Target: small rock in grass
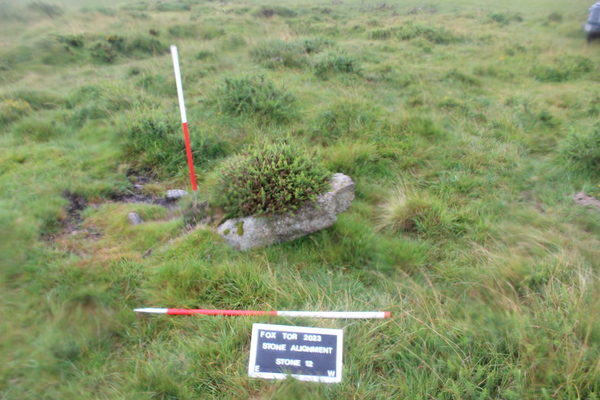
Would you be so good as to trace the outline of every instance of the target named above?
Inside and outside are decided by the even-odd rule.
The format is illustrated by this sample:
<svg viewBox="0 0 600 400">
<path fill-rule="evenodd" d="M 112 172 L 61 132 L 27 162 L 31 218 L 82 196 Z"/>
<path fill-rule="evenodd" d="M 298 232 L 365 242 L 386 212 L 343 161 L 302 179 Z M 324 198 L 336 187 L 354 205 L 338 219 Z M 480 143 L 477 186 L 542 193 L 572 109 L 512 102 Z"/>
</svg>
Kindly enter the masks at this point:
<svg viewBox="0 0 600 400">
<path fill-rule="evenodd" d="M 174 189 L 176 190 L 168 190 L 166 194 L 166 198 L 170 200 L 177 200 L 183 197 L 188 196 L 188 192 L 184 190 L 178 189 Z"/>
<path fill-rule="evenodd" d="M 574 201 L 578 204 L 589 207 L 593 207 L 600 211 L 600 201 L 589 195 L 584 192 L 578 192 L 574 197 Z"/>
<path fill-rule="evenodd" d="M 141 224 L 144 222 L 141 217 L 136 213 L 132 212 L 128 214 L 128 218 L 131 224 L 132 225 L 136 225 Z"/>
</svg>

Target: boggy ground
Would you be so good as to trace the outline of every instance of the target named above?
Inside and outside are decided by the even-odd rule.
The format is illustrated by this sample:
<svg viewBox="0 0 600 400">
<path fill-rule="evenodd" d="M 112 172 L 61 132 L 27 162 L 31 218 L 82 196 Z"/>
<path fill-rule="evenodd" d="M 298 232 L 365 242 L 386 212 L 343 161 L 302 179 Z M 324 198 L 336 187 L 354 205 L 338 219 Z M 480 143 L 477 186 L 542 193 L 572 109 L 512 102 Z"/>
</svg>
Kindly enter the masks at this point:
<svg viewBox="0 0 600 400">
<path fill-rule="evenodd" d="M 42 1 L 27 3 L 0 1 L 0 266 L 2 270 L 0 321 L 0 397 L 7 399 L 126 398 L 130 399 L 267 398 L 596 399 L 600 391 L 600 322 L 599 317 L 600 215 L 573 202 L 579 191 L 600 198 L 599 41 L 587 45 L 581 28 L 591 4 L 586 1 L 495 2 L 460 0 L 437 2 L 305 2 L 278 4 L 254 1 L 66 2 L 60 8 Z M 223 161 L 262 141 L 292 140 L 331 171 L 345 173 L 356 181 L 357 199 L 332 228 L 294 242 L 241 253 L 233 251 L 208 229 L 188 230 L 183 216 L 173 219 L 162 205 L 110 201 L 135 192 L 130 174 L 156 177 L 141 189 L 144 196 L 162 197 L 167 189 L 184 188 L 188 182 L 169 47 L 174 42 L 179 49 L 201 199 L 209 192 L 212 171 Z M 344 382 L 332 385 L 250 379 L 246 376 L 251 327 L 254 321 L 345 329 Z M 395 317 L 386 321 L 140 316 L 131 311 L 137 307 L 181 307 L 324 310 L 389 310 Z M 132 227 L 125 216 L 137 211 L 147 223 Z M 62 235 L 63 222 L 75 218 L 76 234 Z"/>
</svg>

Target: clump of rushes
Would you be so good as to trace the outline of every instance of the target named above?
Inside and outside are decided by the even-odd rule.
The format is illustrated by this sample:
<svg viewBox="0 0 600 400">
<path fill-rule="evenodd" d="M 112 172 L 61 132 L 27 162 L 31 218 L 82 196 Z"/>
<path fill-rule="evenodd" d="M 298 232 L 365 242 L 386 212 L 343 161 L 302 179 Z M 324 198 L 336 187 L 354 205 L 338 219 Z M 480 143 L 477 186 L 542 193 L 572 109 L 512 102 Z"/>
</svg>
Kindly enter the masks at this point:
<svg viewBox="0 0 600 400">
<path fill-rule="evenodd" d="M 302 68 L 308 65 L 308 58 L 301 44 L 297 42 L 287 42 L 276 38 L 275 40 L 263 41 L 250 52 L 255 62 L 259 63 L 268 68 L 274 69 L 279 67 L 292 68 Z"/>
<path fill-rule="evenodd" d="M 186 162 L 185 144 L 183 137 L 180 133 L 180 123 L 171 115 L 156 111 L 157 112 L 144 112 L 132 117 L 121 129 L 120 133 L 123 140 L 123 154 L 125 159 L 130 162 L 133 170 L 140 172 L 150 172 L 158 176 L 170 177 L 176 174 L 181 168 L 185 168 Z M 227 154 L 226 144 L 214 135 L 207 133 L 200 135 L 194 135 L 190 137 L 192 152 L 195 165 L 199 168 L 204 167 L 213 160 L 223 157 Z"/>
<path fill-rule="evenodd" d="M 183 2 L 166 2 L 164 3 L 158 3 L 156 6 L 156 11 L 163 12 L 177 12 L 188 11 L 192 10 L 190 5 Z"/>
<path fill-rule="evenodd" d="M 355 57 L 334 51 L 330 51 L 321 55 L 316 59 L 313 67 L 316 75 L 322 78 L 334 73 L 358 73 L 360 70 L 359 62 Z"/>
<path fill-rule="evenodd" d="M 277 214 L 292 213 L 307 202 L 315 201 L 318 195 L 328 190 L 330 186 L 329 182 L 331 175 L 321 164 L 309 158 L 303 150 L 293 144 L 267 144 L 250 150 L 246 153 L 227 160 L 216 172 L 214 178 L 215 182 L 212 188 L 211 203 L 222 208 L 231 217 L 240 217 L 252 215 L 259 216 L 266 216 Z"/>
<path fill-rule="evenodd" d="M 243 76 L 239 77 L 225 78 L 224 84 L 219 93 L 221 104 L 225 111 L 234 115 L 241 115 L 243 114 L 254 115 L 259 118 L 262 122 L 286 122 L 293 118 L 295 114 L 296 106 L 295 96 L 288 92 L 275 86 L 274 84 L 262 76 L 258 77 Z"/>
<path fill-rule="evenodd" d="M 565 142 L 562 147 L 562 156 L 566 159 L 567 165 L 573 169 L 583 171 L 597 176 L 600 175 L 600 125 L 596 125 L 593 129 L 587 132 L 579 133 L 572 133 Z"/>
<path fill-rule="evenodd" d="M 259 63 L 267 68 L 274 69 L 279 67 L 292 68 L 303 68 L 309 65 L 309 55 L 316 54 L 321 52 L 327 47 L 331 47 L 334 43 L 327 39 L 320 37 L 302 39 L 289 42 L 277 39 L 273 40 L 263 41 L 256 46 L 250 53 L 255 62 Z"/>
</svg>

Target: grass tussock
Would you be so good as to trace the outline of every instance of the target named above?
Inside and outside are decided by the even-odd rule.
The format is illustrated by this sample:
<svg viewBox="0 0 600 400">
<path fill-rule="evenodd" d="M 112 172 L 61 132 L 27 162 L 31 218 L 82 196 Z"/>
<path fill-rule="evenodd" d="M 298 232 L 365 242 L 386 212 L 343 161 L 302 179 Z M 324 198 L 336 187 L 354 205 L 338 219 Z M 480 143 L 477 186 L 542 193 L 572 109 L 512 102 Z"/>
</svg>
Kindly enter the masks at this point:
<svg viewBox="0 0 600 400">
<path fill-rule="evenodd" d="M 375 40 L 385 40 L 389 39 L 410 40 L 418 38 L 422 38 L 434 44 L 448 44 L 461 39 L 450 32 L 445 28 L 418 23 L 411 21 L 409 21 L 402 25 L 383 28 L 379 28 L 373 29 L 367 32 L 368 39 Z"/>
<path fill-rule="evenodd" d="M 442 201 L 427 194 L 405 188 L 399 188 L 389 195 L 378 208 L 378 220 L 377 229 L 387 231 L 394 233 L 412 233 L 434 235 L 449 230 L 452 221 L 445 205 Z"/>
<path fill-rule="evenodd" d="M 600 175 L 600 131 L 597 125 L 585 132 L 572 133 L 568 139 L 564 143 L 562 151 L 564 157 L 571 168 L 577 171 L 582 171 L 590 173 L 595 176 Z"/>
<path fill-rule="evenodd" d="M 167 115 L 155 112 L 145 112 L 129 117 L 132 119 L 123 125 L 120 135 L 123 139 L 124 158 L 130 162 L 134 170 L 143 173 L 161 174 L 167 176 L 175 174 L 185 166 L 186 155 L 184 138 L 181 134 L 181 124 L 171 115 Z M 224 156 L 228 153 L 227 145 L 214 136 L 205 132 L 201 135 L 192 135 L 191 140 L 193 151 L 192 155 L 195 163 L 200 169 L 209 163 Z"/>
<path fill-rule="evenodd" d="M 264 123 L 270 122 L 279 123 L 283 123 L 291 120 L 295 117 L 296 111 L 296 100 L 294 95 L 283 88 L 281 88 L 264 76 L 241 76 L 237 77 L 225 78 L 222 86 L 217 94 L 219 103 L 224 110 L 233 115 L 248 115 L 255 118 Z"/>
</svg>

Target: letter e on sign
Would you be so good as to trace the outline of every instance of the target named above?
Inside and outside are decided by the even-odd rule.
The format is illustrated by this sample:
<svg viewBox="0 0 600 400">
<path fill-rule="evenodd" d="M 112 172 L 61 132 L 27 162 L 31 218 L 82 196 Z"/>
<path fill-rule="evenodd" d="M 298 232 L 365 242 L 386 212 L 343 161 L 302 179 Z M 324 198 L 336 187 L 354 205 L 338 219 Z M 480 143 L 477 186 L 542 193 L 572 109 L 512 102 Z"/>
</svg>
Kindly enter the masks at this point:
<svg viewBox="0 0 600 400">
<path fill-rule="evenodd" d="M 252 337 L 248 370 L 248 376 L 266 379 L 285 379 L 290 375 L 299 380 L 329 383 L 341 382 L 342 376 L 343 333 L 342 329 L 330 329 L 263 324 L 253 324 Z"/>
</svg>

